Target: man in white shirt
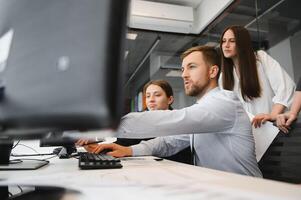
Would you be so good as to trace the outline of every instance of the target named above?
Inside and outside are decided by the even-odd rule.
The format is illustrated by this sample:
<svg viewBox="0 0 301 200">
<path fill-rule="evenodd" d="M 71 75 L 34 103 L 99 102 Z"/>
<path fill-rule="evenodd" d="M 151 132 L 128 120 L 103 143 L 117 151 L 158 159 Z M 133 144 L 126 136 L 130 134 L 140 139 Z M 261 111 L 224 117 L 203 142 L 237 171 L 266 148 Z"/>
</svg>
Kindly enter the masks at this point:
<svg viewBox="0 0 301 200">
<path fill-rule="evenodd" d="M 118 131 L 120 137 L 127 138 L 152 137 L 158 137 L 151 140 L 141 142 L 140 144 L 129 147 L 125 147 L 115 144 L 109 144 L 91 145 L 85 148 L 91 152 L 98 153 L 106 148 L 112 150 L 108 154 L 116 157 L 149 155 L 162 156 L 168 156 L 173 154 L 190 145 L 194 151 L 195 165 L 247 175 L 261 177 L 261 173 L 256 162 L 254 142 L 249 119 L 238 98 L 233 92 L 219 89 L 217 81 L 220 72 L 219 65 L 220 59 L 216 51 L 213 47 L 203 46 L 198 46 L 187 50 L 182 55 L 182 76 L 186 94 L 197 98 L 197 103 L 189 107 L 178 110 L 155 111 L 138 113 L 131 113 L 123 117 Z M 83 140 L 77 143 L 82 145 L 88 142 Z"/>
</svg>

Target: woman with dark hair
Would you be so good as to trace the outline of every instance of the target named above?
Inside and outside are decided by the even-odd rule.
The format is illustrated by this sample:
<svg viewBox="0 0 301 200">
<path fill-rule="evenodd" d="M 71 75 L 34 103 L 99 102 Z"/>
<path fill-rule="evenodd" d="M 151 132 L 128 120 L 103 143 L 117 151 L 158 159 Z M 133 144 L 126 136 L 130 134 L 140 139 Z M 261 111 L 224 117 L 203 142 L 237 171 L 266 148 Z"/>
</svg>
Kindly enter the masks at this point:
<svg viewBox="0 0 301 200">
<path fill-rule="evenodd" d="M 152 80 L 150 81 L 144 85 L 143 89 L 143 93 L 145 97 L 146 106 L 146 110 L 150 111 L 157 110 L 173 110 L 172 106 L 171 106 L 174 101 L 173 92 L 172 88 L 168 82 L 164 80 Z M 185 149 L 172 156 L 166 157 L 166 158 L 171 160 L 190 164 L 192 163 L 192 159 L 190 147 L 189 147 Z M 143 140 L 139 139 L 132 139 L 118 138 L 116 142 L 114 143 L 116 143 L 123 146 L 129 146 L 137 144 L 141 142 Z M 142 139 L 144 140 L 148 140 L 153 138 L 145 138 L 147 139 Z"/>
<path fill-rule="evenodd" d="M 221 58 L 222 73 L 219 81 L 222 88 L 236 92 L 242 103 L 246 111 L 247 111 L 255 116 L 252 121 L 255 128 L 259 127 L 266 121 L 272 121 L 276 120 L 277 115 L 281 113 L 290 106 L 295 88 L 294 82 L 276 60 L 271 57 L 265 52 L 261 50 L 257 52 L 253 51 L 250 34 L 249 34 L 248 30 L 241 26 L 230 26 L 223 31 L 220 42 L 220 47 L 222 51 Z"/>
</svg>

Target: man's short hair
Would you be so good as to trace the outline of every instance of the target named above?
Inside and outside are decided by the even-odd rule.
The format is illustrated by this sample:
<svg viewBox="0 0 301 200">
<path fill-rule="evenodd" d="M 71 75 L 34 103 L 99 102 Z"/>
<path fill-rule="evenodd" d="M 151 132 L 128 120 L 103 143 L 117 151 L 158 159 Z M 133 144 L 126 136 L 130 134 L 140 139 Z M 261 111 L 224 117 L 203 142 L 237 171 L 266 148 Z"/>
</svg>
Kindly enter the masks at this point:
<svg viewBox="0 0 301 200">
<path fill-rule="evenodd" d="M 190 48 L 181 54 L 181 58 L 182 60 L 190 54 L 197 51 L 202 52 L 203 58 L 205 59 L 205 63 L 209 66 L 217 65 L 219 70 L 218 74 L 217 75 L 217 79 L 219 78 L 220 72 L 221 71 L 220 66 L 220 56 L 218 52 L 214 47 L 208 46 L 195 46 Z"/>
</svg>

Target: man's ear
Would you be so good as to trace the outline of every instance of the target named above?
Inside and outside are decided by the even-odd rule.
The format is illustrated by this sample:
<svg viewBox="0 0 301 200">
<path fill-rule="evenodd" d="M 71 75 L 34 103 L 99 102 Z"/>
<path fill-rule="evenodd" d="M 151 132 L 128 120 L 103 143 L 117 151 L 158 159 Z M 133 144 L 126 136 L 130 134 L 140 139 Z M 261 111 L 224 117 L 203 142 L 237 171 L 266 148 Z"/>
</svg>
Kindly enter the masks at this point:
<svg viewBox="0 0 301 200">
<path fill-rule="evenodd" d="M 219 71 L 219 67 L 216 65 L 214 65 L 210 67 L 210 71 L 209 74 L 210 72 L 210 77 L 211 79 L 216 78 L 217 75 Z"/>
</svg>

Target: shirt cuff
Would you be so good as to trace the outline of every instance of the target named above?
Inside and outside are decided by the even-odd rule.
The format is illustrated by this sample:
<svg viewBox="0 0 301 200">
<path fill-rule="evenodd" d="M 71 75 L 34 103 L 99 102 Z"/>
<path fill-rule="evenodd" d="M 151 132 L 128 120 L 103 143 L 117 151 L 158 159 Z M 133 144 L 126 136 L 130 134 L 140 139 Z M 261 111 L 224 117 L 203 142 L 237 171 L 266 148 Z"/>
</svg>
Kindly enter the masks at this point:
<svg viewBox="0 0 301 200">
<path fill-rule="evenodd" d="M 149 148 L 146 148 L 146 146 L 140 143 L 141 144 L 133 145 L 131 146 L 132 150 L 132 156 L 143 156 L 152 155 L 152 153 Z"/>
<path fill-rule="evenodd" d="M 286 110 L 287 109 L 289 108 L 291 103 L 287 102 L 288 101 L 283 101 L 275 99 L 272 99 L 273 104 L 280 104 L 284 106 Z"/>
</svg>

